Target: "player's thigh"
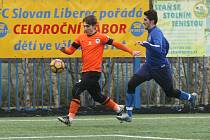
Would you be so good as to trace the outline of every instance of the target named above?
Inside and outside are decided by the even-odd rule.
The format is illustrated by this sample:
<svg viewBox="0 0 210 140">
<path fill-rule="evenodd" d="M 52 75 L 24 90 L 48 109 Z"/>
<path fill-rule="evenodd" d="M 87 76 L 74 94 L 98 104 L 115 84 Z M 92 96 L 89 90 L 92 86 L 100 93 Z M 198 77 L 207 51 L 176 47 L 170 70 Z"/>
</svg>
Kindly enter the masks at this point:
<svg viewBox="0 0 210 140">
<path fill-rule="evenodd" d="M 107 96 L 106 96 L 102 94 L 101 95 L 101 90 L 99 84 L 98 85 L 87 89 L 88 92 L 94 100 L 95 101 L 100 102 L 98 103 L 102 103 L 106 101 L 105 100 L 107 99 Z"/>
<path fill-rule="evenodd" d="M 130 90 L 131 89 L 135 90 L 136 87 L 145 81 L 146 81 L 146 78 L 144 76 L 140 76 L 136 74 L 134 74 L 131 78 L 128 83 L 128 89 Z"/>
<path fill-rule="evenodd" d="M 128 83 L 128 90 L 127 92 L 131 94 L 132 93 L 134 93 L 136 87 L 142 83 L 146 81 L 151 79 L 150 71 L 148 66 L 146 65 L 148 64 L 143 64 L 136 72 L 131 78 Z"/>
<path fill-rule="evenodd" d="M 98 83 L 98 81 L 100 77 L 100 73 L 96 72 L 97 73 L 93 72 L 86 72 L 88 73 L 83 73 L 82 76 L 81 80 L 74 85 L 73 90 L 73 96 L 79 96 L 83 91 L 88 89 L 89 88 L 93 87 L 97 89 L 100 89 L 100 87 Z"/>
<path fill-rule="evenodd" d="M 152 78 L 151 75 L 151 69 L 149 65 L 148 64 L 144 64 L 135 72 L 134 76 L 135 74 L 137 78 L 138 76 L 138 80 L 136 80 L 140 83 L 142 83 L 142 82 L 150 80 Z"/>
<path fill-rule="evenodd" d="M 80 99 L 80 95 L 85 89 L 86 88 L 82 87 L 82 82 L 80 81 L 78 82 L 73 86 L 72 91 L 73 98 L 75 98 Z"/>
<path fill-rule="evenodd" d="M 103 103 L 106 99 L 107 97 L 102 94 L 101 93 L 101 88 L 98 81 L 99 81 L 100 77 L 100 73 L 91 72 L 89 73 L 84 76 L 84 80 L 85 82 L 84 84 L 88 92 L 94 100 L 100 103 Z"/>
<path fill-rule="evenodd" d="M 98 80 L 99 82 L 100 77 L 100 73 L 98 72 L 86 72 L 88 73 L 83 73 L 82 78 L 82 86 L 86 87 L 86 89 L 93 87 L 98 87 L 99 83 Z"/>
<path fill-rule="evenodd" d="M 166 67 L 154 70 L 153 69 L 152 75 L 153 79 L 160 85 L 165 92 L 170 90 L 173 89 L 173 81 L 171 71 L 169 66 L 166 66 Z"/>
</svg>

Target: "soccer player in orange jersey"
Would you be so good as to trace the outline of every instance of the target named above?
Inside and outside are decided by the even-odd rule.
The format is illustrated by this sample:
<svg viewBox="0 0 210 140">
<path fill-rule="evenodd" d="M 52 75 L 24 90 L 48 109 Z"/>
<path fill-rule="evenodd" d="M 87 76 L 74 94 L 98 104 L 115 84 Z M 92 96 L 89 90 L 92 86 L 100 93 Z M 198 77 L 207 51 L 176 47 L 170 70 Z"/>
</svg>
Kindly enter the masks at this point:
<svg viewBox="0 0 210 140">
<path fill-rule="evenodd" d="M 129 53 L 134 56 L 136 56 L 140 55 L 140 51 L 134 51 L 126 46 L 120 43 L 113 41 L 113 39 L 109 38 L 107 35 L 99 33 L 96 29 L 97 21 L 96 17 L 93 15 L 89 15 L 83 19 L 84 31 L 85 33 L 78 36 L 69 48 L 62 45 L 60 50 L 64 53 L 71 55 L 72 54 L 80 47 L 82 52 L 82 76 L 81 81 L 75 84 L 73 88 L 73 97 L 70 103 L 69 112 L 70 113 L 66 116 L 62 117 L 58 117 L 58 120 L 67 125 L 67 126 L 71 125 L 72 122 L 75 117 L 76 114 L 80 105 L 80 94 L 85 90 L 87 90 L 94 100 L 95 101 L 100 103 L 105 106 L 114 110 L 117 114 L 118 115 L 122 114 L 123 110 L 122 108 L 110 98 L 100 93 L 101 91 L 100 84 L 99 86 L 99 81 L 101 73 L 101 69 L 104 48 L 105 44 L 112 45 L 119 49 L 120 49 Z"/>
</svg>

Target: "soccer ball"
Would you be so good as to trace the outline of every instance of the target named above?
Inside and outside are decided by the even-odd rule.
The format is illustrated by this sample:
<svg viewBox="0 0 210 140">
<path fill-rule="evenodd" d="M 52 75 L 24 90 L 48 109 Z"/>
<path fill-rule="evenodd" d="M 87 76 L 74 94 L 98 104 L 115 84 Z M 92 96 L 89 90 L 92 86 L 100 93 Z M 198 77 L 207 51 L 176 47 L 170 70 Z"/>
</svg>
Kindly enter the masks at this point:
<svg viewBox="0 0 210 140">
<path fill-rule="evenodd" d="M 50 69 L 51 67 L 52 72 L 56 73 L 60 73 L 65 69 L 65 65 L 63 61 L 60 59 L 53 59 L 50 64 Z"/>
</svg>

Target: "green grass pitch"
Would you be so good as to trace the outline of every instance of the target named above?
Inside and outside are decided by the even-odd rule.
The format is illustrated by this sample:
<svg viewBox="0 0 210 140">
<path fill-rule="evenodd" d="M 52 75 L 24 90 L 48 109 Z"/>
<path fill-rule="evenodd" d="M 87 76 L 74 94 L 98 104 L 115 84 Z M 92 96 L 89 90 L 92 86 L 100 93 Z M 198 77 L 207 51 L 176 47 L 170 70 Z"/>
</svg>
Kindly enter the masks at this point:
<svg viewBox="0 0 210 140">
<path fill-rule="evenodd" d="M 39 140 L 101 140 L 137 140 L 135 139 L 147 140 L 194 140 L 198 139 L 203 140 L 210 140 L 210 114 L 151 114 L 147 115 L 143 114 L 136 114 L 132 122 L 130 123 L 121 123 L 117 120 L 116 120 L 114 115 L 78 116 L 70 127 L 64 125 L 58 121 L 56 116 L 52 117 L 10 117 L 0 118 L 0 140 L 18 140 L 30 140 L 34 139 Z"/>
</svg>

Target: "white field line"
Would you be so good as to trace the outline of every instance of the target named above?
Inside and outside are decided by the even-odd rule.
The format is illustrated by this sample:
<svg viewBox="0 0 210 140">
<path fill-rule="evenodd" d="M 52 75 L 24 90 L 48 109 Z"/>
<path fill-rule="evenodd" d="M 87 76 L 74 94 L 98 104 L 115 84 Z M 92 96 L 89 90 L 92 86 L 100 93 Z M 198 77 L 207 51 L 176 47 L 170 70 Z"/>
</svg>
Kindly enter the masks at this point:
<svg viewBox="0 0 210 140">
<path fill-rule="evenodd" d="M 127 138 L 140 139 L 146 139 L 161 140 L 200 140 L 198 139 L 185 139 L 171 138 L 157 137 L 141 136 L 124 135 L 113 135 L 109 134 L 111 135 L 83 135 L 67 136 L 39 136 L 23 137 L 0 137 L 0 140 L 7 140 L 22 139 L 50 139 L 65 138 L 87 138 L 106 137 L 106 138 L 109 137 Z"/>
<path fill-rule="evenodd" d="M 210 115 L 209 117 L 202 117 L 196 116 L 198 117 L 194 116 L 196 117 L 150 117 L 144 118 L 146 117 L 142 118 L 133 118 L 133 120 L 156 120 L 171 119 L 210 119 Z M 23 120 L 19 119 L 8 119 L 8 116 L 7 119 L 2 118 L 1 117 L 0 122 L 8 121 L 6 122 L 14 122 L 12 121 L 19 122 L 29 122 L 27 121 L 37 122 L 42 121 L 40 122 L 45 121 L 54 121 L 56 120 L 56 116 L 55 119 L 37 119 L 35 118 L 37 117 L 33 117 L 36 119 L 28 119 Z M 113 120 L 116 118 L 114 117 L 112 118 L 86 118 L 88 119 L 80 118 L 76 118 L 75 121 L 100 121 Z"/>
</svg>

